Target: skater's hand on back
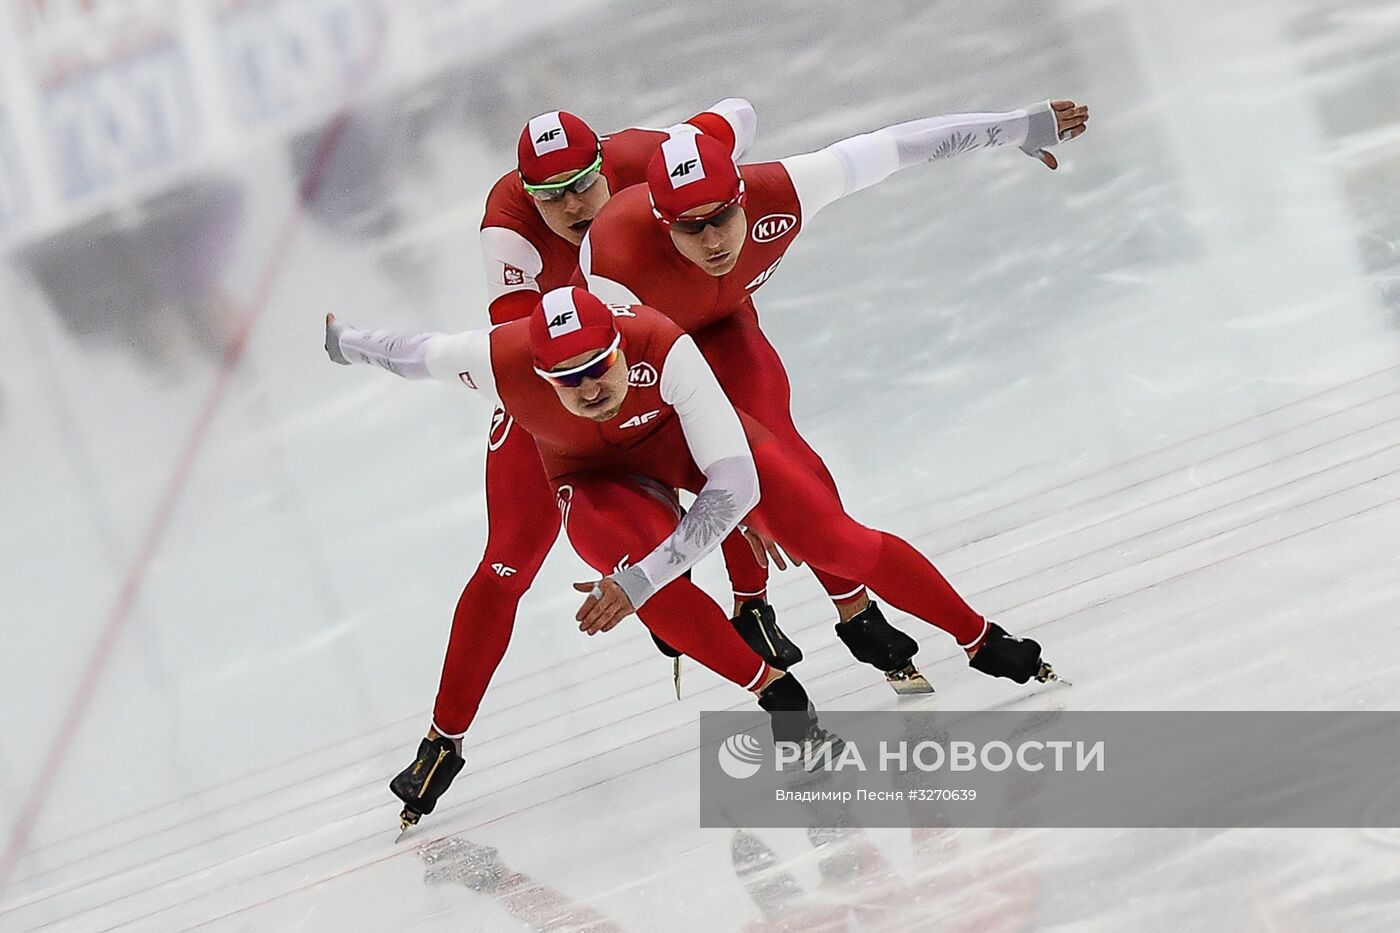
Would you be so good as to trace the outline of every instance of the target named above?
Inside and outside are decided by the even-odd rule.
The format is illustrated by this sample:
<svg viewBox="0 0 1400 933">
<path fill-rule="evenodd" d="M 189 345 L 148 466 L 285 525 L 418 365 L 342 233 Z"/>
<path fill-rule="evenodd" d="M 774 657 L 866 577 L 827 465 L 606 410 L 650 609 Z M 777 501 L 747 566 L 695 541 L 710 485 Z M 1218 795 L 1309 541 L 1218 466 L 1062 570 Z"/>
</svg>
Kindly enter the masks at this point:
<svg viewBox="0 0 1400 933">
<path fill-rule="evenodd" d="M 753 550 L 756 560 L 760 566 L 766 570 L 772 564 L 780 571 L 786 570 L 789 564 L 793 566 L 800 566 L 802 562 L 789 555 L 785 554 L 777 542 L 753 528 L 741 526 L 741 531 Z"/>
<path fill-rule="evenodd" d="M 595 583 L 585 582 L 572 584 L 577 591 L 590 594 L 576 614 L 576 619 L 580 624 L 580 630 L 591 636 L 600 632 L 609 631 L 627 616 L 635 612 L 630 600 L 619 584 L 607 577 Z"/>
<path fill-rule="evenodd" d="M 1076 105 L 1072 100 L 1051 101 L 1051 108 L 1055 115 L 1058 140 L 1063 142 L 1081 135 L 1087 130 L 1088 110 L 1087 106 Z M 1042 149 L 1033 154 L 1052 170 L 1058 169 L 1058 160 L 1049 150 Z"/>
</svg>

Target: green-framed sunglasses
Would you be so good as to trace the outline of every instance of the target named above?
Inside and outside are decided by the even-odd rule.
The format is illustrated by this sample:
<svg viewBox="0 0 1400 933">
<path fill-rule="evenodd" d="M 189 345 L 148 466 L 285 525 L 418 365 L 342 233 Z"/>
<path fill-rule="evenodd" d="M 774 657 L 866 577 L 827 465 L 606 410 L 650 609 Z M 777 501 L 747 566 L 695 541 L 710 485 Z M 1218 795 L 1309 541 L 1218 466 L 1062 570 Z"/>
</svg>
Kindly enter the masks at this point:
<svg viewBox="0 0 1400 933">
<path fill-rule="evenodd" d="M 567 191 L 571 191 L 577 194 L 581 194 L 588 190 L 600 177 L 603 158 L 601 147 L 592 163 L 568 178 L 561 181 L 541 184 L 531 184 L 522 180 L 523 189 L 534 198 L 541 201 L 556 201 L 562 199 Z"/>
</svg>

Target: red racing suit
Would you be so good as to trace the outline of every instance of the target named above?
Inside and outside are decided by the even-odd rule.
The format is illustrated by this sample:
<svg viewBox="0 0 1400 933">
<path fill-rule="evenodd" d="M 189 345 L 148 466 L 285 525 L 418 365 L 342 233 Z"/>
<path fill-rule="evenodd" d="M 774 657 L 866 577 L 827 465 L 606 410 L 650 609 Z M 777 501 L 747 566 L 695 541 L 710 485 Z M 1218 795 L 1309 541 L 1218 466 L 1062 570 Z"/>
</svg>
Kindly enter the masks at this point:
<svg viewBox="0 0 1400 933">
<path fill-rule="evenodd" d="M 928 560 L 899 537 L 861 525 L 845 513 L 833 492 L 810 469 L 792 445 L 733 407 L 693 340 L 663 315 L 645 306 L 618 306 L 613 309 L 630 373 L 644 366 L 659 377 L 631 387 L 615 417 L 601 423 L 571 414 L 534 370 L 528 320 L 455 335 L 405 335 L 344 329 L 337 340 L 346 360 L 380 366 L 407 378 L 433 378 L 474 391 L 512 412 L 519 425 L 535 439 L 569 539 L 581 558 L 624 588 L 643 623 L 659 637 L 730 681 L 752 690 L 769 670 L 732 628 L 720 607 L 684 575 L 747 519 L 797 556 L 833 573 L 866 579 L 889 603 L 951 633 L 965 649 L 977 646 L 987 630 L 986 621 L 966 604 Z M 667 498 L 670 489 L 689 489 L 697 498 L 684 518 Z"/>
<path fill-rule="evenodd" d="M 473 721 L 484 693 L 508 646 L 521 597 L 530 588 L 559 533 L 559 516 L 533 440 L 503 408 L 494 411 L 488 438 L 485 473 L 488 534 L 483 556 L 457 601 L 433 714 L 433 726 L 442 736 L 461 737 Z M 545 223 L 514 170 L 502 176 L 490 191 L 480 231 L 491 323 L 500 324 L 529 316 L 544 291 L 568 284 L 577 271 L 578 247 L 553 232 Z M 603 154 L 602 174 L 614 194 L 644 181 L 646 163 L 670 130 L 626 129 L 601 138 Z M 685 122 L 733 147 L 737 157 L 751 144 L 755 120 L 747 102 L 728 98 Z M 736 596 L 756 595 L 766 590 L 766 572 L 756 563 L 746 541 L 737 533 L 723 545 Z"/>
</svg>

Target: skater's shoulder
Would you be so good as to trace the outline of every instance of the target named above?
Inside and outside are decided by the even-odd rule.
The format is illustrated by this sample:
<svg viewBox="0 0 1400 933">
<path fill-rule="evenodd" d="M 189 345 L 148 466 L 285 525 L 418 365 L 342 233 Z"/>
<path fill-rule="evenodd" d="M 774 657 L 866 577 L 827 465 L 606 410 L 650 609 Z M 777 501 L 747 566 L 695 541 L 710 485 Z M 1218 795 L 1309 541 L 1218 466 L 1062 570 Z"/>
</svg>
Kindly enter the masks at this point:
<svg viewBox="0 0 1400 933">
<path fill-rule="evenodd" d="M 501 176 L 493 186 L 487 197 L 480 228 L 503 227 L 513 230 L 532 240 L 542 233 L 548 233 L 548 229 L 524 190 L 518 173 L 512 171 Z"/>
<path fill-rule="evenodd" d="M 656 357 L 659 362 L 679 338 L 684 336 L 684 331 L 667 316 L 661 312 L 645 304 L 621 305 L 611 304 L 615 322 L 626 343 L 629 358 Z"/>
</svg>

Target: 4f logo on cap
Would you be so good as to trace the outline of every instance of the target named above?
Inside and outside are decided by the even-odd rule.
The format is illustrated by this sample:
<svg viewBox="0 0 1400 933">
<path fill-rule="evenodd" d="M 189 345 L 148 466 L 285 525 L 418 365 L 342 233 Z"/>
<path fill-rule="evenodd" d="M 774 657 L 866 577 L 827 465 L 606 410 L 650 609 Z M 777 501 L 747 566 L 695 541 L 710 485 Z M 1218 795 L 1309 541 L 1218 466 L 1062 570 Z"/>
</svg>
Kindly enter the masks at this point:
<svg viewBox="0 0 1400 933">
<path fill-rule="evenodd" d="M 540 157 L 550 152 L 566 148 L 568 141 L 557 110 L 534 117 L 529 123 L 529 133 L 536 157 Z"/>
<path fill-rule="evenodd" d="M 694 133 L 686 133 L 672 136 L 662 143 L 662 152 L 673 189 L 678 189 L 688 184 L 703 180 L 706 176 L 703 164 L 700 159 Z"/>
<path fill-rule="evenodd" d="M 573 304 L 569 289 L 560 289 L 547 294 L 543 301 L 543 310 L 547 323 L 547 329 L 551 340 L 572 332 L 579 330 L 581 326 L 576 309 Z"/>
</svg>

